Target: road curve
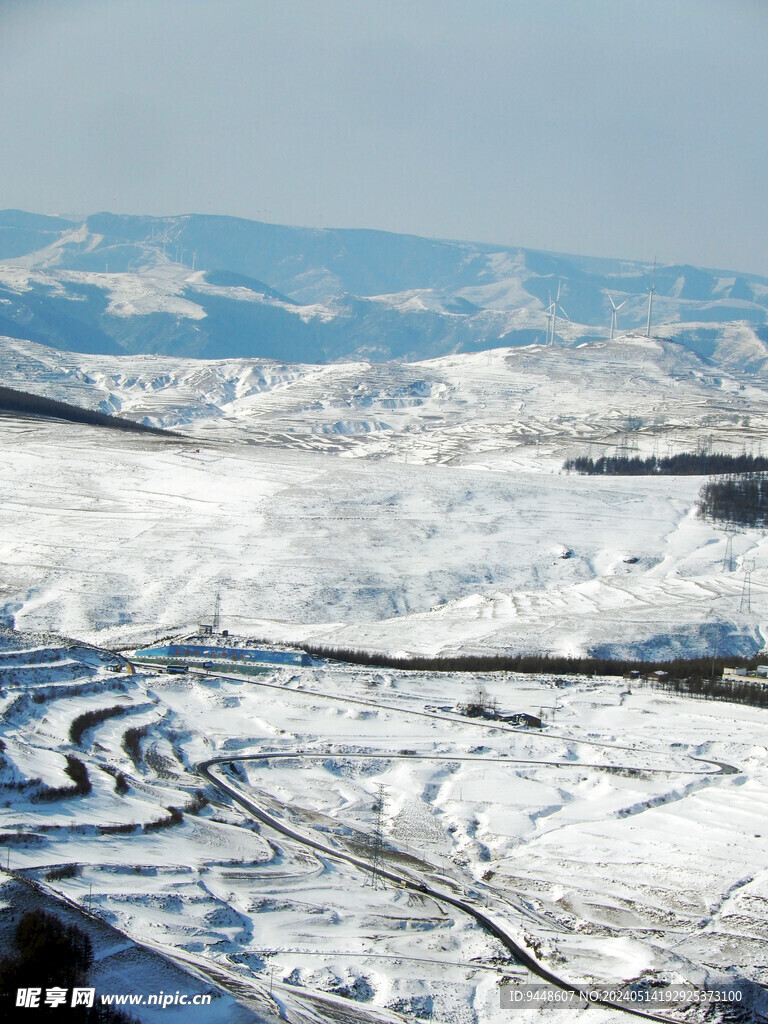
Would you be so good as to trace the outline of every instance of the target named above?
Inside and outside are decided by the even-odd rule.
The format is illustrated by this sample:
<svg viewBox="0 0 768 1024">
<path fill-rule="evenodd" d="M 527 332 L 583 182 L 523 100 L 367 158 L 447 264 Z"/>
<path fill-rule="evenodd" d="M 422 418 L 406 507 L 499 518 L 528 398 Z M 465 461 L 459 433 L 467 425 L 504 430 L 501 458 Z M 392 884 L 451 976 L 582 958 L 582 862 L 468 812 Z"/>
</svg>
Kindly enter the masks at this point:
<svg viewBox="0 0 768 1024">
<path fill-rule="evenodd" d="M 386 868 L 379 867 L 378 871 L 381 876 L 400 887 L 449 905 L 473 918 L 481 928 L 494 937 L 511 953 L 516 962 L 547 983 L 561 990 L 578 994 L 584 987 L 575 985 L 559 977 L 540 964 L 496 921 L 475 904 L 433 889 L 424 882 L 415 882 Z M 216 766 L 277 756 L 307 756 L 287 753 L 283 755 L 256 755 L 216 757 L 199 763 L 196 767 L 197 772 L 254 818 L 281 834 L 327 857 L 349 863 L 366 871 L 370 871 L 370 864 L 360 857 L 341 851 L 298 831 L 259 807 L 235 788 L 214 774 L 212 769 Z M 658 1021 L 664 1024 L 680 1024 L 680 1019 L 647 1012 L 606 1000 L 593 1000 L 590 1005 L 619 1011 L 647 1020 Z"/>
<path fill-rule="evenodd" d="M 245 678 L 250 685 L 341 703 L 359 705 L 377 710 L 389 711 L 405 715 L 450 722 L 476 728 L 497 730 L 520 736 L 520 728 L 496 721 L 490 721 L 453 714 L 440 713 L 354 697 L 331 694 L 308 688 L 296 689 L 277 682 L 268 682 L 234 673 L 228 673 L 217 668 L 207 671 L 195 666 L 190 666 L 187 671 L 191 675 L 220 677 L 243 683 Z M 632 765 L 584 764 L 584 766 L 608 770 L 632 770 L 648 774 L 674 774 L 699 775 L 738 774 L 740 769 L 726 763 L 687 754 L 688 759 L 710 767 L 709 771 L 695 770 L 686 771 L 682 768 L 661 768 Z M 583 746 L 637 753 L 637 749 L 627 745 L 571 736 L 566 733 L 556 732 L 538 733 L 527 729 L 526 736 L 532 739 L 547 739 L 570 740 Z M 557 762 L 550 760 L 525 762 L 532 764 L 546 764 L 576 767 L 584 762 Z M 161 666 L 153 662 L 134 660 L 135 663 L 159 673 Z M 669 752 L 650 749 L 644 753 L 665 755 Z"/>
</svg>

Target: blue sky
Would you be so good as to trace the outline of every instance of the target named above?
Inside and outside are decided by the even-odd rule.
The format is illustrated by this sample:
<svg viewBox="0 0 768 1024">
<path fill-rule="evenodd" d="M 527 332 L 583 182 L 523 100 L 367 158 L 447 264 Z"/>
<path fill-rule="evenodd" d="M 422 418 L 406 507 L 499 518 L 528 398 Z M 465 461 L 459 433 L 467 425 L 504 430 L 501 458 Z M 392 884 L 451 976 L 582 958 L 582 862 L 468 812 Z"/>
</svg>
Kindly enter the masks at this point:
<svg viewBox="0 0 768 1024">
<path fill-rule="evenodd" d="M 470 239 L 584 254 L 691 263 L 768 274 L 768 131 L 768 2 L 761 0 L 197 0 L 0 0 L 0 205 L 42 212 L 219 213 L 304 226 L 366 227 L 438 237 Z"/>
</svg>

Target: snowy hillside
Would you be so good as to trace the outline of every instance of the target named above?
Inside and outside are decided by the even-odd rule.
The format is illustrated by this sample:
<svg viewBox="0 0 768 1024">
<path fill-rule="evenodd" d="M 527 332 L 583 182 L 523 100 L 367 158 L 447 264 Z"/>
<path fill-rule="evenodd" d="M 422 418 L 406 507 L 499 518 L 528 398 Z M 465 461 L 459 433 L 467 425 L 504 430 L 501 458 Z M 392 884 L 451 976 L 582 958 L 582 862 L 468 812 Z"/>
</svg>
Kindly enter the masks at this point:
<svg viewBox="0 0 768 1024">
<path fill-rule="evenodd" d="M 562 983 L 660 985 L 665 980 L 697 989 L 727 981 L 755 1009 L 766 981 L 764 958 L 767 854 L 761 815 L 768 783 L 764 709 L 676 699 L 621 680 L 373 671 L 329 664 L 280 667 L 245 676 L 234 662 L 173 677 L 138 661 L 136 673 L 113 671 L 118 658 L 63 639 L 0 631 L 3 825 L 8 854 L 0 875 L 0 898 L 15 899 L 24 879 L 55 895 L 94 933 L 98 951 L 97 992 L 129 992 L 142 999 L 162 988 L 213 994 L 212 1004 L 194 1013 L 202 1021 L 394 1024 L 428 1019 L 440 1024 L 500 1024 L 510 1018 L 499 1004 L 498 984 L 538 980 L 509 953 L 515 947 Z M 503 709 L 543 716 L 541 730 L 468 719 L 456 712 L 480 683 Z M 186 1020 L 178 1006 L 160 1011 L 133 1008 L 143 1022 Z M 74 758 L 89 784 L 73 793 L 66 770 Z M 523 1022 L 553 1019 L 548 1008 L 516 1011 Z M 688 1008 L 685 1021 L 713 1020 L 705 1008 Z M 372 849 L 379 828 L 379 875 L 373 873 Z M 603 1008 L 600 1019 L 616 1024 L 625 1014 Z M 496 922 L 509 946 L 488 931 L 486 921 Z"/>
<path fill-rule="evenodd" d="M 562 470 L 570 456 L 716 451 L 761 454 L 768 427 L 767 281 L 682 268 L 659 268 L 653 336 L 645 337 L 648 267 L 360 232 L 305 232 L 216 218 L 90 218 L 86 224 L 0 214 L 0 385 L 175 432 L 123 432 L 0 408 L 0 840 L 0 908 L 54 907 L 93 936 L 98 992 L 209 994 L 200 1023 L 503 1024 L 498 985 L 553 978 L 555 985 L 733 985 L 750 1007 L 732 1019 L 757 1024 L 764 999 L 768 854 L 762 817 L 768 782 L 766 709 L 673 696 L 639 680 L 402 671 L 330 663 L 262 649 L 307 642 L 397 654 L 536 653 L 656 658 L 752 655 L 768 646 L 768 540 L 763 529 L 729 530 L 697 516 L 700 476 L 583 477 Z M 466 716 L 476 691 L 529 726 Z M 555 345 L 541 345 L 557 282 L 572 322 L 557 317 Z M 627 298 L 614 340 L 605 339 L 608 297 Z M 726 1016 L 692 1004 L 678 1019 L 700 1024 Z M 192 1018 L 141 1003 L 141 1022 Z M 520 1023 L 555 1019 L 549 1009 L 516 1011 Z M 162 649 L 169 640 L 206 649 L 190 655 Z M 591 1009 L 609 1024 L 627 1019 L 621 1009 Z M 13 921 L 1 913 L 0 944 L 9 945 Z"/>
<path fill-rule="evenodd" d="M 423 462 L 464 463 L 479 457 L 493 466 L 540 465 L 543 456 L 553 456 L 558 466 L 564 458 L 592 446 L 595 455 L 621 443 L 648 453 L 695 449 L 702 442 L 729 450 L 757 450 L 768 426 L 765 384 L 748 369 L 749 337 L 735 330 L 732 344 L 740 346 L 741 365 L 731 371 L 719 370 L 678 343 L 635 336 L 562 350 L 539 346 L 441 358 L 413 364 L 359 361 L 328 366 L 260 360 L 189 360 L 155 356 L 105 357 L 66 352 L 8 338 L 0 339 L 0 375 L 5 385 L 148 424 L 218 439 L 244 439 L 283 446 Z"/>
<path fill-rule="evenodd" d="M 751 368 L 761 372 L 767 359 L 768 281 L 753 275 L 680 266 L 660 266 L 653 277 L 651 265 L 615 260 L 598 260 L 467 242 L 440 241 L 369 231 L 300 229 L 220 217 L 194 216 L 159 218 L 95 215 L 80 223 L 12 211 L 0 212 L 0 333 L 82 353 L 116 354 L 155 353 L 203 358 L 256 357 L 312 363 L 361 358 L 378 362 L 396 358 L 411 360 L 543 342 L 553 326 L 557 345 L 565 347 L 608 337 L 612 301 L 620 305 L 618 330 L 645 329 L 650 284 L 655 280 L 653 321 L 657 330 L 725 366 L 738 366 L 746 340 Z M 560 303 L 554 323 L 546 311 L 558 294 Z"/>
<path fill-rule="evenodd" d="M 189 361 L 159 357 L 85 357 L 6 339 L 0 347 L 3 380 L 56 398 L 187 431 L 188 439 L 128 438 L 77 425 L 10 418 L 4 423 L 0 444 L 5 470 L 0 556 L 6 565 L 0 604 L 9 625 L 126 642 L 206 621 L 218 588 L 233 627 L 275 639 L 319 638 L 387 651 L 512 650 L 659 656 L 755 651 L 768 637 L 766 542 L 760 530 L 744 530 L 735 539 L 725 572 L 726 531 L 696 518 L 695 503 L 702 481 L 696 477 L 583 478 L 560 471 L 566 456 L 629 449 L 645 453 L 694 450 L 703 444 L 727 451 L 759 450 L 768 422 L 768 394 L 756 377 L 718 373 L 680 345 L 640 338 L 564 351 L 538 347 L 452 357 L 418 364 L 298 366 L 262 361 Z M 754 561 L 749 602 L 744 603 L 745 569 Z"/>
</svg>

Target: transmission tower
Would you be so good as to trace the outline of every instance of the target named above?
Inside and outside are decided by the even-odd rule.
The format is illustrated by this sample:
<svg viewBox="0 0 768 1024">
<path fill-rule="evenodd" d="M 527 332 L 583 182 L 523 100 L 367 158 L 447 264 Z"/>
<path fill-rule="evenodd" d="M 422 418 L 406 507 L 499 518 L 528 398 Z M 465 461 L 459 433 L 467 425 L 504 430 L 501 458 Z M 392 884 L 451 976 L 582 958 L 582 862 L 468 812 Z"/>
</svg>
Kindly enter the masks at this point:
<svg viewBox="0 0 768 1024">
<path fill-rule="evenodd" d="M 725 552 L 722 565 L 722 572 L 734 572 L 733 542 L 734 538 L 739 532 L 737 528 L 733 526 L 728 526 L 725 531 L 727 539 Z"/>
<path fill-rule="evenodd" d="M 744 578 L 742 591 L 739 611 L 751 611 L 751 576 L 755 569 L 756 564 L 755 559 L 743 560 L 742 566 L 744 573 Z"/>
<path fill-rule="evenodd" d="M 378 784 L 377 793 L 373 806 L 374 816 L 374 830 L 370 840 L 370 866 L 366 884 L 371 886 L 375 889 L 387 887 L 381 872 L 384 846 L 383 825 L 384 805 L 383 784 Z"/>
</svg>

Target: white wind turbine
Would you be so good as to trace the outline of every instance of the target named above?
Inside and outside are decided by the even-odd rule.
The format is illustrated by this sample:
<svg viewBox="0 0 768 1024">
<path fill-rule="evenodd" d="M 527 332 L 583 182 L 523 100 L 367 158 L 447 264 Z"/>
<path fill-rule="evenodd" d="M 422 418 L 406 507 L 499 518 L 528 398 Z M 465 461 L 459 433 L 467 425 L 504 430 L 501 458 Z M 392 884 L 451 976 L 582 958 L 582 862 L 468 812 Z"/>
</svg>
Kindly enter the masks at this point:
<svg viewBox="0 0 768 1024">
<path fill-rule="evenodd" d="M 617 313 L 629 299 L 626 299 L 617 306 L 609 293 L 608 297 L 611 304 L 611 313 L 610 336 L 609 340 L 613 340 L 615 331 L 617 327 Z"/>
<path fill-rule="evenodd" d="M 549 304 L 546 308 L 547 321 L 546 336 L 546 346 L 550 346 L 550 338 L 552 331 L 552 320 L 555 303 L 553 303 L 551 296 L 551 292 L 548 292 Z"/>
<path fill-rule="evenodd" d="M 546 310 L 548 318 L 547 345 L 554 345 L 555 341 L 555 334 L 557 317 L 559 309 L 565 319 L 569 320 L 567 313 L 559 303 L 561 288 L 561 279 L 558 279 L 558 286 L 555 301 L 551 300 L 551 292 L 550 295 L 550 303 Z"/>
</svg>

